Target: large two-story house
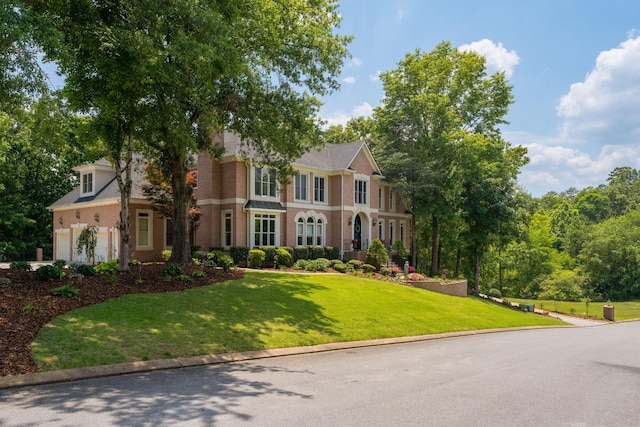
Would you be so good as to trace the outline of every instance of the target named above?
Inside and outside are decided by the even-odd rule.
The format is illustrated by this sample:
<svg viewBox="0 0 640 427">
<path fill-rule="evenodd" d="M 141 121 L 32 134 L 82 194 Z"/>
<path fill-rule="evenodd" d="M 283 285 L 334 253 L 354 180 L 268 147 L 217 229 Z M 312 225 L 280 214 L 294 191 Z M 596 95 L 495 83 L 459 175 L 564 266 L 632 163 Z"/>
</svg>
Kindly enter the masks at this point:
<svg viewBox="0 0 640 427">
<path fill-rule="evenodd" d="M 191 242 L 205 251 L 212 247 L 246 246 L 251 248 L 265 246 L 334 246 L 340 249 L 341 256 L 351 258 L 359 251 L 365 251 L 373 238 L 380 238 L 388 246 L 399 239 L 407 247 L 410 217 L 390 182 L 385 180 L 366 142 L 361 141 L 338 145 L 329 144 L 322 150 L 308 152 L 293 163 L 295 174 L 286 185 L 279 185 L 274 171 L 261 166 L 245 156 L 238 136 L 226 132 L 213 138 L 213 143 L 224 147 L 224 155 L 217 160 L 204 153 L 199 153 L 196 164 L 197 182 L 195 192 L 201 212 L 200 224 Z M 120 209 L 119 193 L 114 169 L 108 161 L 101 160 L 75 168 L 80 173 L 80 185 L 48 208 L 53 212 L 54 234 L 54 258 L 79 262 L 86 261 L 85 255 L 76 253 L 76 240 L 82 229 L 89 226 L 98 226 L 97 261 L 116 258 L 119 242 L 117 223 Z M 160 216 L 142 194 L 140 184 L 144 179 L 138 166 L 135 175 L 130 207 L 131 217 L 130 257 L 143 261 L 160 260 L 162 251 L 171 248 L 173 239 L 170 221 Z"/>
</svg>

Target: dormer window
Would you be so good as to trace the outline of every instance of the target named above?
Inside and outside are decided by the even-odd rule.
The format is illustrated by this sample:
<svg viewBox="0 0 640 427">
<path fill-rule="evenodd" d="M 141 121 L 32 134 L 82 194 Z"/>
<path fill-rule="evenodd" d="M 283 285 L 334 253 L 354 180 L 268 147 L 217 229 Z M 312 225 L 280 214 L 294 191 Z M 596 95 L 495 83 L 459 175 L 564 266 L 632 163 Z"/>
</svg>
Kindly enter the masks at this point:
<svg viewBox="0 0 640 427">
<path fill-rule="evenodd" d="M 93 193 L 93 172 L 89 173 L 82 174 L 81 181 L 82 179 L 82 194 L 89 194 Z"/>
</svg>

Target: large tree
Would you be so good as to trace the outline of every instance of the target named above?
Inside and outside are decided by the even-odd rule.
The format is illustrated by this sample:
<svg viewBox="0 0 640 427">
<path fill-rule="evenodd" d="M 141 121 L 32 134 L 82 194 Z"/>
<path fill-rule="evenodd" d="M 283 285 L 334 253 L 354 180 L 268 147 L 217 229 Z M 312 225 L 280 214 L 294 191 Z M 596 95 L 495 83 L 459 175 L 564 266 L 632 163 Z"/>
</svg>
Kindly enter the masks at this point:
<svg viewBox="0 0 640 427">
<path fill-rule="evenodd" d="M 114 147 L 123 147 L 135 137 L 144 143 L 146 153 L 171 183 L 174 203 L 174 242 L 171 261 L 182 263 L 191 262 L 191 256 L 188 238 L 188 207 L 191 195 L 185 176 L 196 152 L 211 148 L 211 134 L 227 129 L 238 133 L 260 161 L 278 168 L 284 178 L 290 170 L 290 161 L 320 142 L 317 118 L 319 102 L 314 95 L 324 95 L 338 87 L 337 76 L 347 54 L 346 45 L 350 38 L 333 34 L 340 21 L 335 0 L 319 0 L 314 2 L 258 0 L 201 1 L 177 0 L 169 2 L 142 1 L 75 0 L 55 3 L 39 10 L 50 15 L 65 37 L 61 51 L 56 57 L 63 61 L 69 54 L 78 56 L 73 60 L 74 66 L 62 70 L 66 73 L 75 72 L 78 78 L 68 79 L 67 86 L 71 91 L 82 92 L 88 79 L 96 95 L 85 100 L 93 113 L 101 116 Z M 78 32 L 73 40 L 68 37 L 69 25 Z M 103 104 L 90 104 L 93 99 L 106 100 Z M 78 47 L 86 47 L 86 53 L 78 55 Z M 46 6 L 51 3 L 43 0 L 35 3 Z"/>
<path fill-rule="evenodd" d="M 463 189 L 458 146 L 464 134 L 479 134 L 494 138 L 499 135 L 497 126 L 505 122 L 504 118 L 512 101 L 511 90 L 502 72 L 487 77 L 484 58 L 472 52 L 462 52 L 447 42 L 442 42 L 431 52 L 425 53 L 418 50 L 405 56 L 396 69 L 381 74 L 385 95 L 382 106 L 374 111 L 378 126 L 377 132 L 380 137 L 377 150 L 386 154 L 379 161 L 384 173 L 399 186 L 408 209 L 415 215 L 419 211 L 427 212 L 431 217 L 431 260 L 430 275 L 437 275 L 439 244 L 438 240 L 440 220 L 454 216 L 457 210 L 456 201 Z M 413 263 L 416 261 L 416 233 L 414 220 L 412 225 Z"/>
</svg>

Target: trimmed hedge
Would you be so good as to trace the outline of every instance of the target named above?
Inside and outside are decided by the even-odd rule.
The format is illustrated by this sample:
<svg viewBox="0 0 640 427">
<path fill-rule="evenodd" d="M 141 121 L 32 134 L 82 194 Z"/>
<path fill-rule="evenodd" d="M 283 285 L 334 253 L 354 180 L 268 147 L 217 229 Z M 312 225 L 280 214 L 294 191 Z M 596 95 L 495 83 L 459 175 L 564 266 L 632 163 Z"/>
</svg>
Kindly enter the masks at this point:
<svg viewBox="0 0 640 427">
<path fill-rule="evenodd" d="M 231 246 L 230 249 L 230 254 L 235 264 L 238 265 L 248 260 L 249 248 L 245 246 Z"/>
<path fill-rule="evenodd" d="M 249 251 L 248 256 L 248 266 L 251 268 L 260 268 L 263 264 L 265 260 L 265 253 L 263 250 L 257 249 L 253 249 Z"/>
</svg>

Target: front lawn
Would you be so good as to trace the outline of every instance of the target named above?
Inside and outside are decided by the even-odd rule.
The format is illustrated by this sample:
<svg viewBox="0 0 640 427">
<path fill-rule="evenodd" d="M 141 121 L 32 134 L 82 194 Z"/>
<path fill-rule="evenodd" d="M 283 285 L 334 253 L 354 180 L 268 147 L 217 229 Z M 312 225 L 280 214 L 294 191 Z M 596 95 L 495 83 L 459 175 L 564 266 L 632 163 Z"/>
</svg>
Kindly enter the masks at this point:
<svg viewBox="0 0 640 427">
<path fill-rule="evenodd" d="M 552 318 L 515 311 L 478 298 L 457 298 L 391 283 L 344 275 L 268 273 L 247 271 L 243 279 L 166 294 L 129 295 L 104 303 L 75 310 L 59 317 L 43 327 L 31 346 L 40 370 L 46 370 L 229 352 L 310 345 L 333 342 L 440 333 L 444 332 L 537 325 L 558 325 L 563 324 Z"/>
</svg>

